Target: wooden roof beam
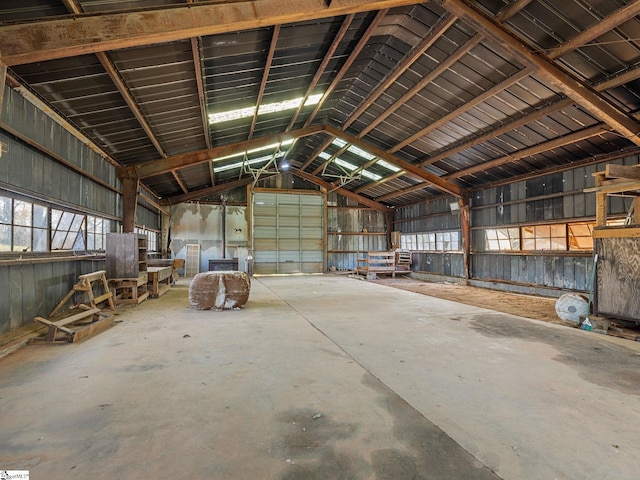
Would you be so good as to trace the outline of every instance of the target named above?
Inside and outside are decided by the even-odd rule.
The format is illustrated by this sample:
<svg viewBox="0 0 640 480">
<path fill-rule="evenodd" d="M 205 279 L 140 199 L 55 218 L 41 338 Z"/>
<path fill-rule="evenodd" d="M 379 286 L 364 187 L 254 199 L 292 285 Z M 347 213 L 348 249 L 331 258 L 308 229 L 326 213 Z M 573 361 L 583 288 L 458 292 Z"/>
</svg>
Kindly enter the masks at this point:
<svg viewBox="0 0 640 480">
<path fill-rule="evenodd" d="M 356 194 L 349 190 L 335 186 L 317 177 L 297 169 L 291 169 L 291 173 L 300 177 L 301 178 L 317 185 L 325 188 L 330 191 L 335 191 L 340 194 L 359 203 L 367 206 L 371 208 L 386 213 L 390 213 L 394 211 L 392 209 L 384 205 L 366 197 Z"/>
<path fill-rule="evenodd" d="M 117 169 L 118 178 L 133 177 L 141 179 L 174 171 L 179 169 L 211 161 L 216 158 L 231 155 L 285 141 L 324 132 L 326 128 L 320 124 L 283 133 L 273 134 L 244 141 L 174 156 L 150 161 Z"/>
<path fill-rule="evenodd" d="M 331 83 L 326 90 L 322 98 L 308 117 L 304 125 L 305 127 L 311 124 L 324 103 L 335 89 L 353 63 L 358 57 L 362 50 L 366 45 L 376 29 L 389 11 L 385 9 L 378 12 L 361 37 L 356 45 L 351 51 L 349 56 L 333 79 Z"/>
<path fill-rule="evenodd" d="M 601 36 L 609 31 L 630 20 L 640 14 L 640 2 L 635 1 L 618 9 L 611 14 L 598 21 L 591 26 L 553 50 L 548 54 L 549 58 L 554 59 L 558 58 L 580 47 Z"/>
<path fill-rule="evenodd" d="M 312 93 L 325 71 L 335 52 L 342 41 L 355 17 L 355 14 L 349 14 L 343 21 L 340 29 L 335 36 L 331 45 L 325 54 L 323 59 L 314 76 L 308 86 L 302 101 L 292 116 L 289 124 L 286 129 L 287 132 L 293 127 L 303 108 L 308 98 Z"/>
<path fill-rule="evenodd" d="M 220 183 L 214 186 L 193 190 L 187 193 L 183 194 L 168 196 L 160 200 L 160 205 L 174 205 L 180 203 L 197 200 L 203 197 L 227 191 L 236 188 L 246 186 L 254 181 L 253 177 L 250 176 L 227 182 Z"/>
<path fill-rule="evenodd" d="M 408 174 L 413 176 L 420 180 L 430 183 L 440 190 L 448 194 L 458 197 L 463 197 L 468 196 L 468 192 L 458 185 L 451 182 L 429 172 L 416 165 L 405 161 L 379 148 L 373 146 L 364 141 L 347 134 L 333 127 L 327 125 L 325 128 L 328 133 L 345 141 L 361 148 L 373 155 L 393 164 L 402 169 Z"/>
<path fill-rule="evenodd" d="M 248 139 L 252 139 L 257 121 L 259 107 L 262 102 L 262 100 L 273 61 L 277 44 L 279 38 L 281 27 L 280 25 L 275 25 L 273 31 L 269 49 L 266 58 L 261 81 L 256 101 L 256 109 L 254 113 L 249 131 Z"/>
<path fill-rule="evenodd" d="M 462 0 L 438 0 L 444 8 L 496 41 L 501 48 L 526 65 L 533 69 L 540 78 L 561 91 L 597 118 L 610 126 L 630 141 L 640 146 L 640 124 L 636 120 L 607 101 L 593 89 L 553 63 L 549 58 L 534 51 L 532 47 L 527 45 L 496 21 Z"/>
<path fill-rule="evenodd" d="M 346 130 L 350 126 L 389 88 L 394 84 L 396 80 L 410 68 L 446 31 L 449 28 L 454 24 L 457 18 L 450 15 L 445 15 L 433 26 L 422 42 L 414 47 L 401 62 L 397 64 L 389 74 L 348 118 L 342 124 L 341 129 Z"/>
<path fill-rule="evenodd" d="M 251 29 L 274 25 L 298 22 L 422 3 L 416 0 L 346 0 L 327 2 L 323 0 L 298 0 L 294 2 L 284 2 L 280 0 L 254 0 L 254 1 L 190 4 L 173 7 L 131 11 L 93 14 L 80 14 L 67 17 L 57 17 L 0 26 L 0 44 L 2 48 L 2 61 L 8 66 L 31 63 L 116 49 L 182 40 L 190 38 Z"/>
<path fill-rule="evenodd" d="M 573 143 L 606 133 L 605 126 L 601 124 L 583 129 L 570 134 L 529 147 L 477 165 L 457 171 L 443 177 L 446 179 L 452 179 L 459 178 L 492 168 L 511 163 L 524 158 L 529 157 L 555 149 Z"/>
<path fill-rule="evenodd" d="M 357 137 L 362 138 L 376 127 L 413 97 L 419 93 L 437 78 L 444 73 L 480 42 L 483 37 L 481 34 L 476 34 L 473 38 L 450 55 L 434 69 L 426 75 L 400 98 L 387 108 L 369 124 L 361 130 Z"/>
</svg>

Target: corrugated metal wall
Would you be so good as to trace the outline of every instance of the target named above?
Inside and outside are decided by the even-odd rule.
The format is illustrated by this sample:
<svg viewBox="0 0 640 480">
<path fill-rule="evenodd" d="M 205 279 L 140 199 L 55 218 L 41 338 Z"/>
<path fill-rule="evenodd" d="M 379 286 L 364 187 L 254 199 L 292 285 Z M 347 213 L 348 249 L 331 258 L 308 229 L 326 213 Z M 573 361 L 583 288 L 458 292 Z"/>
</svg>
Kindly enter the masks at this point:
<svg viewBox="0 0 640 480">
<path fill-rule="evenodd" d="M 394 219 L 394 230 L 404 233 L 424 233 L 440 231 L 461 230 L 459 210 L 457 208 L 458 202 L 454 197 L 447 197 L 397 209 Z M 464 259 L 462 253 L 454 252 L 413 252 L 412 257 L 412 270 L 450 277 L 464 277 Z"/>
<path fill-rule="evenodd" d="M 604 164 L 585 166 L 517 182 L 476 191 L 471 200 L 471 279 L 473 284 L 509 289 L 514 285 L 521 287 L 518 291 L 556 295 L 568 290 L 586 292 L 591 288 L 590 281 L 593 260 L 591 252 L 536 252 L 531 254 L 516 252 L 484 252 L 485 246 L 484 229 L 490 227 L 516 227 L 522 225 L 560 223 L 575 221 L 593 221 L 595 216 L 595 194 L 582 191 L 594 185 L 593 173 L 604 170 Z M 394 229 L 406 233 L 417 233 L 460 229 L 459 220 L 456 210 L 451 210 L 451 205 L 456 201 L 452 198 L 443 198 L 397 209 L 394 221 Z M 464 277 L 463 254 L 453 253 L 415 252 L 413 256 L 412 270 L 447 276 Z M 633 199 L 623 197 L 609 197 L 608 215 L 626 215 Z M 634 166 L 639 163 L 638 155 L 609 162 Z"/>
<path fill-rule="evenodd" d="M 49 263 L 23 264 L 19 263 L 9 266 L 0 266 L 0 288 L 4 300 L 0 302 L 0 334 L 15 330 L 20 327 L 32 323 L 35 316 L 47 315 L 71 289 L 72 285 L 76 283 L 79 275 L 90 272 L 105 269 L 105 260 L 72 260 L 70 261 L 53 261 Z"/>
<path fill-rule="evenodd" d="M 8 150 L 0 159 L 0 181 L 5 188 L 72 208 L 77 208 L 112 218 L 120 218 L 118 193 L 92 181 L 19 140 L 0 130 L 0 139 L 8 145 Z M 91 175 L 103 180 L 116 188 L 121 189 L 120 183 L 116 177 L 115 167 L 104 160 L 101 156 L 68 132 L 51 118 L 13 90 L 7 87 L 3 103 L 2 122 L 11 128 Z"/>
<path fill-rule="evenodd" d="M 6 130 L 0 129 L 0 140 L 8 145 L 7 151 L 0 157 L 0 189 L 30 197 L 34 200 L 111 219 L 121 219 L 121 197 L 119 193 L 100 184 L 59 162 L 40 150 L 17 138 Z M 104 260 L 66 261 L 55 260 L 45 263 L 36 263 L 19 262 L 11 265 L 0 263 L 0 288 L 3 293 L 3 299 L 0 303 L 0 334 L 31 323 L 36 315 L 47 315 L 71 288 L 81 274 L 104 269 Z M 21 137 L 62 158 L 67 162 L 119 190 L 122 186 L 116 177 L 115 167 L 14 90 L 5 87 L 1 123 Z M 139 206 L 137 222 L 152 229 L 160 229 L 160 218 L 156 211 Z"/>
<path fill-rule="evenodd" d="M 385 215 L 381 212 L 365 208 L 360 208 L 356 205 L 350 206 L 346 198 L 333 193 L 328 196 L 332 205 L 328 209 L 328 221 L 327 244 L 328 253 L 327 264 L 329 268 L 333 267 L 338 270 L 354 270 L 357 266 L 357 259 L 365 257 L 364 252 L 373 251 L 385 251 L 389 249 L 386 227 Z"/>
</svg>

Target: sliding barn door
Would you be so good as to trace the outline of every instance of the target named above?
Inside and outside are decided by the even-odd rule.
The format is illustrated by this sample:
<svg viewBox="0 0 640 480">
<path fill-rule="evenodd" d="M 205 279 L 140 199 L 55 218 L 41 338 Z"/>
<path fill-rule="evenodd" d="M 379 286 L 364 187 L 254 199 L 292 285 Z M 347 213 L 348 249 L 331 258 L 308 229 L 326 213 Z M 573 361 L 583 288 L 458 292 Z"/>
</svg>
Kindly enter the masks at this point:
<svg viewBox="0 0 640 480">
<path fill-rule="evenodd" d="M 324 268 L 324 197 L 320 194 L 306 194 L 271 192 L 253 192 L 252 214 L 253 246 L 254 255 L 253 273 L 260 274 L 322 273 Z"/>
</svg>

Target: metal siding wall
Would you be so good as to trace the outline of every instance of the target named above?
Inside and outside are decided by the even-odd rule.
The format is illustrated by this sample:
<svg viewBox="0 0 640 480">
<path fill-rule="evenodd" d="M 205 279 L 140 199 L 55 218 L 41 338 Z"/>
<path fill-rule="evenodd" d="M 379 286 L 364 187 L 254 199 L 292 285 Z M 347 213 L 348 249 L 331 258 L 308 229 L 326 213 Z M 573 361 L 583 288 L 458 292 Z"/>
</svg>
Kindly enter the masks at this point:
<svg viewBox="0 0 640 480">
<path fill-rule="evenodd" d="M 118 205 L 118 194 L 98 184 L 51 159 L 40 152 L 0 131 L 0 138 L 9 146 L 8 150 L 0 159 L 0 181 L 21 192 L 46 201 L 59 202 L 61 206 L 74 207 L 110 217 L 120 216 Z M 3 105 L 3 122 L 39 144 L 92 175 L 118 188 L 115 167 L 107 162 L 96 152 L 68 132 L 51 118 L 10 88 L 6 87 Z"/>
<path fill-rule="evenodd" d="M 31 324 L 35 316 L 46 316 L 71 289 L 78 280 L 79 275 L 101 270 L 105 268 L 104 260 L 67 261 L 46 263 L 26 264 L 7 266 L 0 266 L 0 287 L 10 301 L 0 303 L 0 334 Z"/>
<path fill-rule="evenodd" d="M 451 210 L 450 204 L 458 202 L 453 196 L 409 206 L 397 208 L 394 229 L 406 233 L 422 233 L 438 231 L 461 230 L 459 210 Z M 464 277 L 464 262 L 462 253 L 452 252 L 413 252 L 411 270 L 456 277 Z M 480 203 L 486 201 L 487 192 L 480 192 L 477 199 Z M 495 198 L 495 188 L 493 194 Z"/>
<path fill-rule="evenodd" d="M 328 212 L 327 261 L 328 268 L 334 267 L 338 270 L 354 270 L 357 266 L 357 258 L 363 257 L 362 253 L 369 251 L 388 251 L 387 235 L 371 235 L 375 233 L 386 233 L 386 222 L 385 215 L 378 211 L 360 208 L 333 208 L 329 207 Z M 336 203 L 344 203 L 335 197 Z"/>
</svg>

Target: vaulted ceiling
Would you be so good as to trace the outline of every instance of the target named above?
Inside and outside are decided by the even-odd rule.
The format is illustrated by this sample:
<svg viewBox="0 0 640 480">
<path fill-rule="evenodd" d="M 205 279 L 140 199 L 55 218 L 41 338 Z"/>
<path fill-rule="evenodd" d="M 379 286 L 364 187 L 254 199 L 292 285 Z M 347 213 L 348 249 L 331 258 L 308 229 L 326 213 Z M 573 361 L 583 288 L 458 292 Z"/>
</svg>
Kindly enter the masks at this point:
<svg viewBox="0 0 640 480">
<path fill-rule="evenodd" d="M 370 206 L 383 208 L 414 203 L 444 193 L 466 197 L 474 189 L 639 152 L 640 148 L 640 17 L 640 1 L 598 0 L 514 0 L 440 0 L 435 2 L 340 0 L 183 1 L 175 0 L 27 0 L 0 3 L 0 63 L 8 66 L 7 83 L 29 89 L 99 147 L 118 166 L 121 175 L 137 176 L 162 203 L 201 199 L 249 183 L 266 174 L 288 169 L 305 180 L 339 191 Z"/>
</svg>

